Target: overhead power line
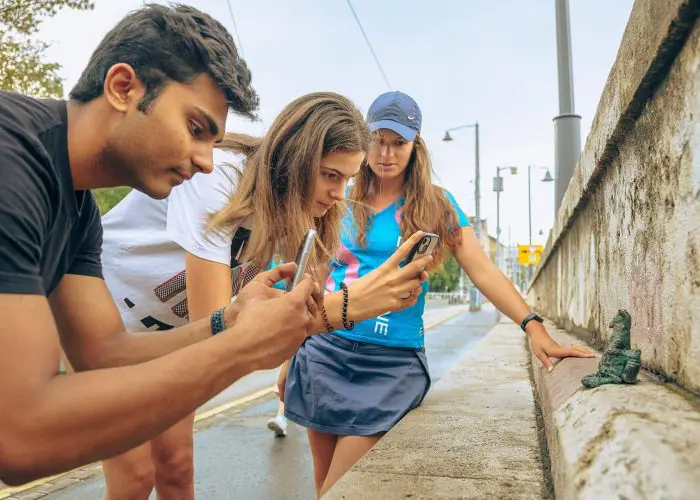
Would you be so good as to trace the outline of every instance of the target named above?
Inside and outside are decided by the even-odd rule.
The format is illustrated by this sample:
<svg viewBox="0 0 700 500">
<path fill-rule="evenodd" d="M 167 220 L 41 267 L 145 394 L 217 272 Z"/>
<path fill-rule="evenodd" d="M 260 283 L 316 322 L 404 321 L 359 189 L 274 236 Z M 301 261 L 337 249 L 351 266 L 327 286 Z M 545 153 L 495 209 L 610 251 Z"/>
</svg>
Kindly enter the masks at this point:
<svg viewBox="0 0 700 500">
<path fill-rule="evenodd" d="M 245 58 L 244 57 L 243 49 L 240 37 L 237 28 L 234 14 L 232 6 L 230 0 L 226 0 L 227 5 L 233 25 L 233 29 L 237 42 L 238 49 L 240 53 L 241 57 Z"/>
<path fill-rule="evenodd" d="M 391 91 L 392 87 L 382 67 L 380 62 L 364 29 L 361 23 L 351 2 L 351 0 L 346 0 L 358 25 L 367 44 L 371 53 L 382 76 L 386 84 Z"/>
</svg>

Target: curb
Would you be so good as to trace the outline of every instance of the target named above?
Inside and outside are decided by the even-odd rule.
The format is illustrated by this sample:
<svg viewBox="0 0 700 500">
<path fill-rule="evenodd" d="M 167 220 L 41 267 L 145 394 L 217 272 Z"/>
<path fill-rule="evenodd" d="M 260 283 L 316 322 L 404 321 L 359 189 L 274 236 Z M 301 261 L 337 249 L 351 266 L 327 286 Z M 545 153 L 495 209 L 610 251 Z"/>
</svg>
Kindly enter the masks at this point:
<svg viewBox="0 0 700 500">
<path fill-rule="evenodd" d="M 646 498 L 681 499 L 696 498 L 700 487 L 700 399 L 675 386 L 663 383 L 644 373 L 640 373 L 637 385 L 607 385 L 592 389 L 584 389 L 580 381 L 583 376 L 597 371 L 600 358 L 568 358 L 556 362 L 553 373 L 547 373 L 535 357 L 531 356 L 534 387 L 540 401 L 551 465 L 551 473 L 557 500 L 582 500 L 608 498 Z M 552 337 L 562 345 L 581 344 L 580 340 L 555 327 L 548 321 L 547 328 Z"/>
</svg>

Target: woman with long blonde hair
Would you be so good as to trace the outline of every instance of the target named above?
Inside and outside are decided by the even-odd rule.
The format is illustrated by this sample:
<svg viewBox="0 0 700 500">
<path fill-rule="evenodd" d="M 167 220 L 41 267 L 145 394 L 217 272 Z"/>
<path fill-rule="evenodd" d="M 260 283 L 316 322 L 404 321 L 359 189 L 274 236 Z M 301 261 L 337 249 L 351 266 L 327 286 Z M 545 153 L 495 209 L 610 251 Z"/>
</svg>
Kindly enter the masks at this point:
<svg viewBox="0 0 700 500">
<path fill-rule="evenodd" d="M 343 220 L 342 243 L 333 262 L 327 285 L 330 291 L 349 285 L 371 272 L 395 251 L 398 245 L 418 229 L 439 235 L 439 243 L 433 253 L 432 267 L 441 264 L 447 253 L 451 252 L 476 286 L 502 311 L 526 330 L 534 353 L 549 367 L 548 357 L 587 356 L 591 354 L 558 346 L 509 281 L 488 258 L 479 244 L 464 213 L 450 193 L 432 183 L 429 153 L 420 134 L 422 114 L 417 104 L 410 96 L 400 92 L 389 92 L 378 97 L 371 106 L 367 118 L 373 137 L 367 163 L 363 164 L 349 195 L 351 204 Z M 280 392 L 284 386 L 286 417 L 307 428 L 313 459 L 316 491 L 319 498 L 389 430 L 408 412 L 421 403 L 430 386 L 430 377 L 424 348 L 423 319 L 425 300 L 422 295 L 415 305 L 326 334 L 309 337 L 279 377 Z"/>
<path fill-rule="evenodd" d="M 365 161 L 370 139 L 363 117 L 349 99 L 326 91 L 302 96 L 285 107 L 263 138 L 228 133 L 218 148 L 236 154 L 234 165 L 218 165 L 210 175 L 200 175 L 174 189 L 169 199 L 157 201 L 134 191 L 104 217 L 104 276 L 128 330 L 165 329 L 206 317 L 230 303 L 232 297 L 253 276 L 276 261 L 292 262 L 307 230 L 314 227 L 319 235 L 311 256 L 310 271 L 322 279 L 330 257 L 339 245 L 339 225 L 346 185 Z M 146 499 L 154 487 L 162 498 L 193 498 L 193 414 L 158 437 L 127 453 L 104 462 L 108 498 Z M 420 291 L 421 267 L 399 269 L 397 261 L 411 249 L 408 243 L 383 269 L 355 283 L 344 298 L 342 293 L 326 296 L 323 318 L 316 328 L 317 333 L 339 327 L 343 318 L 363 319 L 411 305 L 418 298 L 400 299 L 408 291 Z M 192 123 L 192 134 L 199 133 L 199 124 Z"/>
</svg>

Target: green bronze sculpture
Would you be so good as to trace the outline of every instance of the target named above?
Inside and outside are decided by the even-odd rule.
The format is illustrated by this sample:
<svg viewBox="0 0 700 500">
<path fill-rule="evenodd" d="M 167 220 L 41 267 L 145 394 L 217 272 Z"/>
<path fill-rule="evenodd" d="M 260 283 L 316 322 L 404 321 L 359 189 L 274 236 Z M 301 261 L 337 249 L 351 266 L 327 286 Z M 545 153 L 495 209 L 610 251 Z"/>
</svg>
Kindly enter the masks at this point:
<svg viewBox="0 0 700 500">
<path fill-rule="evenodd" d="M 626 310 L 619 310 L 617 314 L 609 326 L 613 331 L 609 344 L 600 361 L 597 373 L 588 375 L 582 378 L 583 385 L 587 388 L 592 388 L 607 384 L 634 384 L 641 367 L 641 351 L 637 349 L 631 349 L 631 317 Z"/>
</svg>

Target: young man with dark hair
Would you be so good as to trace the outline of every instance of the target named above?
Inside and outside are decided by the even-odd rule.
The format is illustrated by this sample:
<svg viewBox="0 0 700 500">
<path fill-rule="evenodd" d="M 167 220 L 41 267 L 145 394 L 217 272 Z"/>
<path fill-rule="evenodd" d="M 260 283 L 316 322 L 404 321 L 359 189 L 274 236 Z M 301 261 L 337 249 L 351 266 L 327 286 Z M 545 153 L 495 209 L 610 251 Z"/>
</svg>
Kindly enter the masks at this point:
<svg viewBox="0 0 700 500">
<path fill-rule="evenodd" d="M 161 433 L 236 380 L 254 370 L 277 367 L 297 350 L 312 329 L 321 298 L 309 279 L 288 295 L 273 289 L 272 284 L 293 274 L 295 264 L 286 264 L 260 275 L 242 290 L 234 304 L 204 320 L 175 329 L 132 334 L 126 331 L 102 278 L 100 255 L 102 235 L 99 213 L 90 188 L 129 185 L 155 198 L 167 197 L 172 188 L 200 172 L 211 173 L 214 144 L 223 137 L 228 110 L 251 117 L 258 106 L 249 71 L 225 28 L 206 14 L 187 6 L 167 7 L 154 4 L 128 15 L 103 39 L 67 101 L 39 100 L 1 91 L 0 96 L 0 402 L 0 480 L 15 485 L 119 454 Z M 58 375 L 60 345 L 78 374 Z"/>
</svg>

